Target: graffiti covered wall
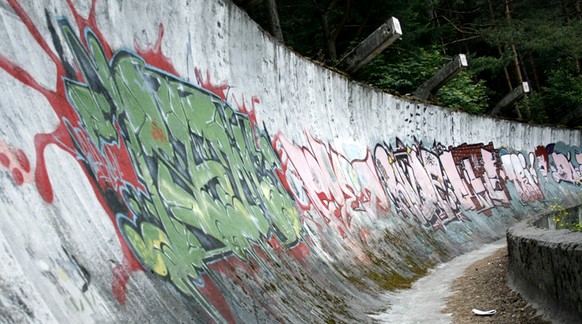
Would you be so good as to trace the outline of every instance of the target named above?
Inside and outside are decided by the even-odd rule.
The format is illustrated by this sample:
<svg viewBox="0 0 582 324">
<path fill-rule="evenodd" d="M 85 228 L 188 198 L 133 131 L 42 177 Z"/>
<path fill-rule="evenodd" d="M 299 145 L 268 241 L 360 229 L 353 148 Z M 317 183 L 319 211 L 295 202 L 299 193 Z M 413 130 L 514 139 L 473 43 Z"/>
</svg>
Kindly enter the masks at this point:
<svg viewBox="0 0 582 324">
<path fill-rule="evenodd" d="M 436 263 L 503 235 L 507 226 L 557 200 L 574 204 L 578 199 L 582 160 L 579 131 L 538 127 L 459 113 L 402 99 L 367 88 L 297 56 L 264 34 L 244 13 L 227 1 L 183 1 L 177 2 L 90 0 L 36 1 L 1 0 L 0 13 L 4 28 L 0 49 L 0 199 L 4 214 L 0 221 L 1 265 L 0 294 L 2 321 L 168 321 L 224 322 L 271 321 L 370 321 L 368 315 L 383 309 L 382 292 L 406 286 Z"/>
</svg>

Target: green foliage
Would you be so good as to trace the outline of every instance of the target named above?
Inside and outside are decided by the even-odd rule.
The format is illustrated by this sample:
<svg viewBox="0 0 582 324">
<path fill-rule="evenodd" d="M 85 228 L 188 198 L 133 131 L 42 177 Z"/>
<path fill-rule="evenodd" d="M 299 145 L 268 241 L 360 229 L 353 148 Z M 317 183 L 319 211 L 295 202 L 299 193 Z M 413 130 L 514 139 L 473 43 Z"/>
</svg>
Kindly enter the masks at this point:
<svg viewBox="0 0 582 324">
<path fill-rule="evenodd" d="M 537 123 L 557 123 L 569 112 L 582 106 L 582 83 L 580 75 L 582 68 L 582 14 L 578 1 L 538 0 L 430 0 L 403 0 L 399 1 L 379 0 L 277 0 L 282 28 L 286 43 L 301 54 L 331 65 L 337 64 L 337 59 L 360 42 L 391 16 L 398 18 L 404 35 L 353 77 L 360 81 L 408 95 L 445 64 L 455 53 L 464 53 L 471 58 L 469 69 L 454 78 L 436 94 L 435 99 L 442 105 L 475 113 L 485 113 L 487 107 L 492 107 L 510 91 L 524 81 L 529 81 L 531 92 L 514 107 L 502 110 L 502 116 L 514 118 L 515 107 L 526 117 L 526 121 Z M 267 26 L 266 12 L 263 5 L 250 10 L 249 14 L 263 26 Z M 571 126 L 582 125 L 582 118 L 568 122 Z M 334 49 L 337 57 L 330 57 L 330 47 Z"/>
<path fill-rule="evenodd" d="M 410 94 L 448 63 L 452 58 L 444 54 L 442 48 L 438 46 L 427 48 L 421 48 L 415 53 L 405 53 L 409 56 L 401 55 L 399 61 L 391 63 L 384 62 L 385 56 L 381 56 L 362 70 L 359 76 L 367 80 L 373 85 L 382 89 L 394 91 L 405 94 Z M 483 80 L 475 81 L 477 75 L 471 70 L 463 70 L 452 79 L 436 93 L 435 98 L 439 104 L 451 108 L 473 113 L 483 113 L 487 106 L 489 92 Z"/>
<path fill-rule="evenodd" d="M 550 203 L 549 208 L 550 206 L 550 212 L 553 222 L 555 223 L 556 229 L 567 229 L 571 231 L 578 232 L 582 232 L 582 223 L 575 219 L 568 210 L 558 203 L 557 197 L 553 197 L 553 203 Z"/>
<path fill-rule="evenodd" d="M 557 105 L 553 108 L 559 113 L 563 113 L 582 105 L 582 75 L 576 72 L 573 66 L 569 65 L 561 64 L 558 68 L 549 72 L 547 85 L 543 87 L 544 93 L 544 101 L 546 105 Z"/>
<path fill-rule="evenodd" d="M 570 60 L 570 64 L 568 65 L 562 62 L 554 69 L 549 68 L 547 71 L 548 77 L 546 84 L 542 87 L 541 91 L 531 93 L 516 105 L 523 112 L 527 106 L 531 112 L 531 122 L 538 124 L 559 124 L 564 116 L 578 109 L 582 106 L 582 75 L 578 73 Z M 574 123 L 578 120 L 574 118 Z"/>
<path fill-rule="evenodd" d="M 387 56 L 382 55 L 369 64 L 360 72 L 359 76 L 365 79 L 372 84 L 380 88 L 392 90 L 402 93 L 411 93 L 426 80 L 439 70 L 445 62 L 443 56 L 437 48 L 419 48 L 417 52 L 400 55 L 398 61 L 390 62 Z"/>
<path fill-rule="evenodd" d="M 447 107 L 464 111 L 476 114 L 484 113 L 487 107 L 489 89 L 486 86 L 484 80 L 475 81 L 475 75 L 469 70 L 464 70 L 452 79 L 436 93 L 437 100 Z"/>
<path fill-rule="evenodd" d="M 471 56 L 470 68 L 473 72 L 477 74 L 483 72 L 501 73 L 504 68 L 508 66 L 511 62 L 512 58 L 508 51 L 504 51 L 502 57 L 486 56 L 480 56 L 474 52 Z"/>
<path fill-rule="evenodd" d="M 531 119 L 533 123 L 538 124 L 550 124 L 550 118 L 547 114 L 545 109 L 544 100 L 540 92 L 534 92 L 529 94 L 516 104 L 517 108 L 521 111 L 525 111 L 528 107 L 531 113 Z"/>
</svg>

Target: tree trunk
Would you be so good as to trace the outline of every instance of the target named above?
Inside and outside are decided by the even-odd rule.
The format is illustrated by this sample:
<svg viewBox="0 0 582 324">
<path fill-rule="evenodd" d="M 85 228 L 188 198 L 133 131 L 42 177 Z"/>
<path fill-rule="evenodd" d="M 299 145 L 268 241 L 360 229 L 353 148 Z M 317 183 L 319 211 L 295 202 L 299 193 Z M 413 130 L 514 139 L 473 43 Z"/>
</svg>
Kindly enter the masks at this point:
<svg viewBox="0 0 582 324">
<path fill-rule="evenodd" d="M 519 84 L 523 84 L 523 78 L 522 76 L 520 63 L 517 51 L 515 44 L 512 39 L 510 46 L 511 52 L 512 53 L 515 72 Z M 511 16 L 509 4 L 509 0 L 504 0 L 505 16 L 509 24 L 511 24 Z M 522 114 L 518 107 L 516 107 L 516 111 L 519 119 L 522 119 Z M 529 108 L 526 106 L 529 116 Z"/>
<path fill-rule="evenodd" d="M 567 24 L 570 20 L 569 11 L 568 9 L 569 3 L 567 0 L 562 0 L 561 3 L 562 9 L 562 13 L 564 17 L 564 20 Z"/>
<path fill-rule="evenodd" d="M 580 0 L 575 1 L 576 19 L 578 21 L 581 21 L 582 19 L 581 7 Z M 580 73 L 582 70 L 580 59 L 580 58 L 576 56 L 575 58 L 576 68 L 577 73 Z"/>
<path fill-rule="evenodd" d="M 335 44 L 331 35 L 329 24 L 327 17 L 327 14 L 323 13 L 321 13 L 320 17 L 321 21 L 323 34 L 326 53 L 327 58 L 332 61 L 337 59 L 337 53 L 336 49 Z"/>
<path fill-rule="evenodd" d="M 336 51 L 337 52 L 337 40 L 347 21 L 349 17 L 351 6 L 351 1 L 349 0 L 345 0 L 344 11 L 342 15 L 342 17 L 339 22 L 334 29 L 331 35 L 332 40 Z M 337 53 L 336 54 L 336 58 L 333 59 L 337 59 Z"/>
<path fill-rule="evenodd" d="M 571 20 L 570 17 L 570 5 L 569 1 L 565 0 L 561 0 L 562 7 L 562 11 L 564 18 L 565 24 L 569 24 Z M 580 12 L 580 1 L 578 0 L 574 3 L 574 10 L 577 11 L 573 15 L 577 21 L 581 21 Z M 576 69 L 577 73 L 580 73 L 581 69 L 581 67 L 580 58 L 576 55 L 575 54 L 574 59 L 576 65 Z"/>
<path fill-rule="evenodd" d="M 510 76 L 508 71 L 507 66 L 504 66 L 503 69 L 505 79 L 508 87 L 508 91 L 514 90 L 513 89 Z M 491 0 L 486 1 L 488 2 L 489 10 L 491 18 L 491 22 L 495 25 L 496 21 Z M 500 44 L 498 39 L 496 39 L 497 48 L 500 58 L 503 57 L 503 52 L 504 52 Z"/>
<path fill-rule="evenodd" d="M 367 8 L 366 13 L 362 22 L 358 28 L 354 35 L 354 39 L 358 39 L 361 35 L 364 29 L 367 25 L 371 15 L 373 6 L 372 7 L 373 2 L 372 1 L 368 3 L 368 7 Z"/>
<path fill-rule="evenodd" d="M 535 66 L 535 61 L 532 53 L 530 52 L 528 56 L 529 58 L 529 60 L 533 74 L 534 83 L 537 91 L 541 90 L 541 84 L 538 73 L 537 68 L 536 64 Z"/>
<path fill-rule="evenodd" d="M 277 7 L 276 0 L 266 0 L 267 12 L 268 17 L 270 22 L 271 34 L 283 44 L 284 40 L 280 23 Z"/>
<path fill-rule="evenodd" d="M 512 39 L 510 46 L 510 48 L 513 58 L 514 67 L 515 69 L 515 73 L 519 83 L 521 84 L 523 82 L 523 78 L 521 72 L 520 63 L 515 44 Z M 504 0 L 505 16 L 508 23 L 511 24 L 511 17 L 509 4 L 509 0 Z"/>
<path fill-rule="evenodd" d="M 336 45 L 331 32 L 327 15 L 330 11 L 336 4 L 338 0 L 332 0 L 325 8 L 321 8 L 317 0 L 312 0 L 319 14 L 322 28 L 323 38 L 326 53 L 327 61 L 333 61 L 337 60 L 337 54 Z"/>
</svg>

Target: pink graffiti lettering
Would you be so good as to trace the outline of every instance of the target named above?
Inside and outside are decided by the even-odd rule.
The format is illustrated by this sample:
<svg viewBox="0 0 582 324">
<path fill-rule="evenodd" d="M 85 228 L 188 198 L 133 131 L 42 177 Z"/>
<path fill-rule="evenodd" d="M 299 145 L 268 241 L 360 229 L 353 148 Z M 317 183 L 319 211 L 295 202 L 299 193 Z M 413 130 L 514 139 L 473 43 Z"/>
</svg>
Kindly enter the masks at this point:
<svg viewBox="0 0 582 324">
<path fill-rule="evenodd" d="M 343 237 L 350 235 L 354 215 L 362 211 L 368 212 L 359 214 L 374 214 L 377 209 L 385 210 L 389 209 L 389 201 L 384 193 L 369 151 L 364 159 L 350 161 L 345 157 L 332 148 L 308 135 L 307 135 L 309 147 L 299 147 L 279 135 L 272 141 L 275 149 L 281 157 L 282 167 L 286 184 L 301 208 L 307 211 L 313 207 L 323 220 L 323 224 L 336 230 Z M 359 235 L 357 230 L 353 235 Z"/>
<path fill-rule="evenodd" d="M 508 179 L 514 183 L 518 194 L 522 202 L 531 202 L 543 199 L 543 195 L 539 187 L 536 173 L 532 171 L 524 157 L 520 152 L 516 154 L 506 154 L 501 157 L 503 168 Z"/>
<path fill-rule="evenodd" d="M 567 156 L 561 153 L 553 152 L 551 155 L 553 162 L 550 169 L 552 174 L 553 179 L 557 182 L 564 181 L 577 184 L 580 183 L 580 177 L 570 162 L 570 156 L 569 152 Z"/>
</svg>

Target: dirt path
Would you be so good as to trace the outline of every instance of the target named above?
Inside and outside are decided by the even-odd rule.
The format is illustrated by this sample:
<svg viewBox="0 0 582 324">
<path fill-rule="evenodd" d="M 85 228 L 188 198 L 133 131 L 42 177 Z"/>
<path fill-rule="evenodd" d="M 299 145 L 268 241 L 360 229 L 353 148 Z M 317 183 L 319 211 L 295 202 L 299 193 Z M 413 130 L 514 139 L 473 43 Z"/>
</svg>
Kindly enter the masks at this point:
<svg viewBox="0 0 582 324">
<path fill-rule="evenodd" d="M 459 256 L 446 263 L 440 264 L 429 271 L 429 274 L 421 278 L 414 283 L 411 288 L 388 293 L 386 295 L 389 307 L 381 314 L 372 315 L 370 316 L 379 322 L 386 323 L 413 324 L 418 323 L 447 324 L 451 324 L 451 315 L 441 312 L 445 305 L 445 297 L 452 295 L 452 285 L 455 279 L 463 275 L 464 270 L 472 264 L 492 254 L 500 248 L 505 246 L 505 240 L 499 240 L 499 241 L 484 245 L 478 249 Z"/>
<path fill-rule="evenodd" d="M 520 295 L 509 288 L 507 281 L 507 250 L 504 246 L 491 255 L 470 265 L 460 277 L 454 280 L 451 288 L 454 292 L 446 299 L 446 306 L 442 312 L 446 314 L 452 314 L 452 323 L 457 324 L 490 323 L 526 323 L 530 324 L 549 323 L 536 314 L 536 310 L 528 304 Z M 473 308 L 484 310 L 497 310 L 496 314 L 488 317 L 477 316 L 472 313 Z"/>
</svg>

